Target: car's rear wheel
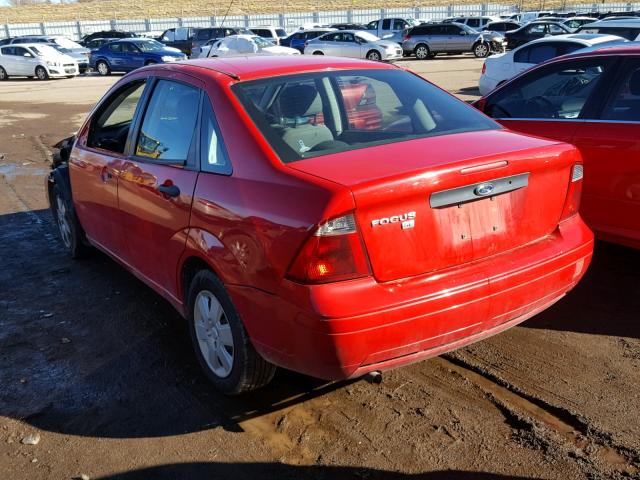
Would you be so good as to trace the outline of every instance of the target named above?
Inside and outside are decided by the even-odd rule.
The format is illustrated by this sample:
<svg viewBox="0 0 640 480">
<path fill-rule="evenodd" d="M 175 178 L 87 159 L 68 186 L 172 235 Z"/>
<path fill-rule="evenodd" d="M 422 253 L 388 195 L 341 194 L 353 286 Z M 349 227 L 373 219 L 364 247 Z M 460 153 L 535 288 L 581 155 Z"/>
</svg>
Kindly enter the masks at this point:
<svg viewBox="0 0 640 480">
<path fill-rule="evenodd" d="M 35 70 L 35 75 L 38 80 L 46 80 L 50 77 L 47 71 L 44 67 L 40 66 L 37 66 Z"/>
<path fill-rule="evenodd" d="M 222 282 L 210 271 L 202 270 L 195 275 L 190 285 L 187 303 L 189 327 L 196 356 L 201 367 L 214 386 L 224 394 L 235 395 L 257 389 L 269 383 L 275 374 L 276 367 L 265 360 L 258 354 L 252 344 L 236 309 Z"/>
<path fill-rule="evenodd" d="M 315 51 L 314 50 L 313 55 L 324 55 L 324 53 L 320 51 Z"/>
<path fill-rule="evenodd" d="M 473 52 L 475 57 L 478 58 L 485 58 L 489 55 L 490 51 L 490 49 L 489 45 L 485 42 L 478 42 L 473 48 Z"/>
<path fill-rule="evenodd" d="M 51 210 L 58 229 L 59 234 L 65 249 L 71 258 L 80 258 L 86 256 L 90 249 L 85 243 L 84 237 L 84 233 L 70 201 L 64 194 L 58 185 L 54 185 L 52 190 L 51 203 Z"/>
<path fill-rule="evenodd" d="M 102 60 L 97 62 L 96 67 L 97 70 L 100 75 L 105 76 L 110 75 L 111 71 L 109 66 L 107 62 Z"/>
<path fill-rule="evenodd" d="M 0 81 L 6 80 L 9 78 L 6 71 L 3 67 L 0 67 Z"/>
<path fill-rule="evenodd" d="M 414 54 L 417 60 L 424 60 L 432 57 L 431 51 L 430 50 L 428 46 L 423 44 L 418 44 L 414 49 Z"/>
</svg>

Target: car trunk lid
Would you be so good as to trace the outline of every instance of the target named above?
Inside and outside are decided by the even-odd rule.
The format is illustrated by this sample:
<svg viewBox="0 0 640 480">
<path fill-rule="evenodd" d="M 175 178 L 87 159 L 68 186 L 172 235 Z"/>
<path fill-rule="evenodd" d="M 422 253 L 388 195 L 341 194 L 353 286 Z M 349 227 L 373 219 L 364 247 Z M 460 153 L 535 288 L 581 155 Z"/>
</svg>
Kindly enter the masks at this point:
<svg viewBox="0 0 640 480">
<path fill-rule="evenodd" d="M 470 262 L 526 244 L 548 235 L 556 228 L 564 206 L 572 165 L 575 161 L 575 149 L 571 146 L 499 130 L 427 138 L 312 158 L 292 163 L 291 167 L 338 183 L 351 189 L 356 203 L 355 215 L 362 234 L 375 278 L 382 282 L 418 275 Z"/>
</svg>

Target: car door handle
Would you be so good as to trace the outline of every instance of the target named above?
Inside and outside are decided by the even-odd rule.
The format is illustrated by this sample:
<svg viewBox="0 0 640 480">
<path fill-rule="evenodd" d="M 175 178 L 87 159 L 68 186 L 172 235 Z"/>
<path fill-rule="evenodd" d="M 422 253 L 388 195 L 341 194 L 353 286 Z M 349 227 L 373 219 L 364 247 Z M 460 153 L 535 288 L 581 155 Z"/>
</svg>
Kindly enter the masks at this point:
<svg viewBox="0 0 640 480">
<path fill-rule="evenodd" d="M 166 195 L 170 197 L 176 197 L 180 195 L 180 189 L 176 185 L 170 184 L 162 184 L 157 187 L 157 190 L 165 195 Z"/>
</svg>

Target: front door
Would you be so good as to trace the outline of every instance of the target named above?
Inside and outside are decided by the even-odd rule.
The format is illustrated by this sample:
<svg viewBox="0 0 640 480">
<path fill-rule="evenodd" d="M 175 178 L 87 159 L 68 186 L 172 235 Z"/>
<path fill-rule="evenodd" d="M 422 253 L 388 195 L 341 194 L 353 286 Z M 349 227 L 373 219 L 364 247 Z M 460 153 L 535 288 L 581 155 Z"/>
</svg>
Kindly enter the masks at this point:
<svg viewBox="0 0 640 480">
<path fill-rule="evenodd" d="M 38 63 L 33 54 L 23 47 L 16 46 L 14 52 L 15 58 L 14 56 L 15 66 L 17 71 L 16 75 L 35 76 L 35 69 Z"/>
<path fill-rule="evenodd" d="M 469 51 L 471 50 L 470 39 L 465 30 L 457 25 L 449 24 L 445 26 L 447 35 L 446 40 L 446 51 L 451 52 L 458 52 Z"/>
<path fill-rule="evenodd" d="M 157 77 L 144 113 L 138 123 L 136 136 L 119 176 L 118 196 L 122 226 L 125 232 L 125 261 L 157 287 L 170 293 L 175 282 L 175 266 L 184 249 L 189 226 L 192 198 L 198 174 L 197 161 L 197 149 L 194 143 L 202 86 L 198 81 L 189 76 L 167 72 L 171 79 Z"/>
<path fill-rule="evenodd" d="M 122 231 L 118 221 L 119 217 L 117 191 L 119 173 L 124 163 L 126 147 L 132 123 L 148 81 L 143 78 L 128 83 L 116 91 L 100 104 L 85 130 L 81 133 L 71 154 L 69 165 L 75 209 L 87 236 L 95 243 L 117 256 L 121 258 L 122 244 Z"/>
<path fill-rule="evenodd" d="M 132 43 L 126 42 L 122 42 L 122 67 L 128 70 L 136 69 L 144 66 L 145 58 L 143 54 L 137 46 Z"/>
<path fill-rule="evenodd" d="M 365 55 L 361 53 L 363 46 L 355 40 L 356 38 L 353 33 L 346 32 L 342 34 L 342 42 L 336 42 L 340 44 L 340 55 L 346 57 L 357 58 L 361 58 Z"/>
</svg>

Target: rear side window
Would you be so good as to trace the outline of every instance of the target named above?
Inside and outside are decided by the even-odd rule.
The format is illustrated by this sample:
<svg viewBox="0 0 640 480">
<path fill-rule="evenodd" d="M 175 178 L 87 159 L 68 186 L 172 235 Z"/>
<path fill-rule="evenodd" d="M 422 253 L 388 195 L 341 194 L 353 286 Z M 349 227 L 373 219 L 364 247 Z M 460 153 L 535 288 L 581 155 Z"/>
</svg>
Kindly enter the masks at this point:
<svg viewBox="0 0 640 480">
<path fill-rule="evenodd" d="M 205 97 L 203 103 L 201 129 L 201 144 L 200 148 L 201 156 L 201 168 L 204 171 L 229 175 L 232 171 L 231 165 L 227 156 L 217 122 L 214 115 L 209 98 Z"/>
<path fill-rule="evenodd" d="M 494 118 L 527 118 L 550 119 L 575 119 L 579 118 L 589 99 L 596 90 L 603 76 L 607 70 L 609 63 L 606 59 L 567 62 L 557 65 L 551 65 L 515 81 L 489 98 L 485 111 Z"/>
<path fill-rule="evenodd" d="M 237 83 L 232 88 L 255 123 L 282 161 L 290 162 L 328 154 L 426 137 L 464 132 L 500 128 L 496 124 L 471 107 L 412 74 L 402 70 L 376 70 L 320 72 L 277 77 Z"/>
<path fill-rule="evenodd" d="M 108 50 L 112 52 L 122 52 L 122 44 L 120 43 L 111 43 L 109 44 L 108 45 Z"/>
<path fill-rule="evenodd" d="M 173 163 L 184 163 L 187 159 L 197 120 L 200 101 L 200 91 L 193 87 L 180 83 L 166 80 L 159 80 L 156 85 L 146 111 L 135 150 L 136 156 Z"/>
</svg>

